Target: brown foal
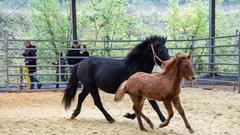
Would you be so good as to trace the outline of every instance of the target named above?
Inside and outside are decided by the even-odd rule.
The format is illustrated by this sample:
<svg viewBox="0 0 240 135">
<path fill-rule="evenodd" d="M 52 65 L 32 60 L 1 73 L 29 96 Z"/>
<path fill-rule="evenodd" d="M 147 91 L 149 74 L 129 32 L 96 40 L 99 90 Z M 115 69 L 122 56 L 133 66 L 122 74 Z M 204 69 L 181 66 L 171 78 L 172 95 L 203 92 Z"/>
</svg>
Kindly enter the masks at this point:
<svg viewBox="0 0 240 135">
<path fill-rule="evenodd" d="M 168 114 L 167 120 L 161 123 L 159 127 L 164 127 L 168 125 L 170 120 L 173 116 L 174 112 L 173 113 L 172 103 L 179 113 L 184 121 L 186 128 L 188 128 L 189 132 L 192 133 L 194 132 L 189 123 L 185 115 L 184 110 L 181 104 L 179 96 L 181 90 L 180 83 L 183 78 L 190 81 L 194 80 L 196 77 L 190 60 L 191 58 L 191 54 L 189 55 L 183 54 L 179 54 L 174 58 L 167 63 L 164 67 L 164 71 L 160 74 L 155 75 L 142 72 L 138 72 L 133 75 L 127 80 L 122 83 L 118 89 L 115 95 L 115 101 L 120 101 L 124 96 L 126 92 L 128 93 L 134 103 L 133 108 L 136 114 L 138 120 L 139 126 L 141 130 L 147 131 L 142 124 L 141 117 L 149 124 L 152 129 L 154 128 L 152 123 L 149 118 L 148 118 L 142 113 L 142 109 L 145 99 L 148 98 L 160 101 L 163 101 L 165 107 L 166 107 Z"/>
</svg>

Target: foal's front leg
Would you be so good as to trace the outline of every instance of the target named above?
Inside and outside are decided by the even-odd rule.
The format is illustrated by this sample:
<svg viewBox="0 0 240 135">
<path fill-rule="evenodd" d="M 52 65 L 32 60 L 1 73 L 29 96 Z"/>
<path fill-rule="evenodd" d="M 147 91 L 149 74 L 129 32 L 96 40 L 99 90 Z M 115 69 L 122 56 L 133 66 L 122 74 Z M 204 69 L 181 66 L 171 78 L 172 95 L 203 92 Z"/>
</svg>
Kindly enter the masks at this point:
<svg viewBox="0 0 240 135">
<path fill-rule="evenodd" d="M 180 114 L 183 120 L 184 120 L 185 125 L 186 129 L 187 127 L 190 133 L 191 133 L 195 132 L 194 131 L 191 127 L 185 115 L 184 109 L 183 108 L 181 104 L 179 96 L 178 96 L 174 98 L 172 102 L 173 102 L 174 106 Z"/>
<path fill-rule="evenodd" d="M 173 110 L 171 102 L 168 100 L 164 100 L 163 102 L 166 109 L 167 109 L 168 113 L 168 118 L 162 123 L 161 123 L 159 127 L 161 128 L 167 126 L 168 125 L 170 120 L 173 116 L 174 112 L 173 114 Z"/>
</svg>

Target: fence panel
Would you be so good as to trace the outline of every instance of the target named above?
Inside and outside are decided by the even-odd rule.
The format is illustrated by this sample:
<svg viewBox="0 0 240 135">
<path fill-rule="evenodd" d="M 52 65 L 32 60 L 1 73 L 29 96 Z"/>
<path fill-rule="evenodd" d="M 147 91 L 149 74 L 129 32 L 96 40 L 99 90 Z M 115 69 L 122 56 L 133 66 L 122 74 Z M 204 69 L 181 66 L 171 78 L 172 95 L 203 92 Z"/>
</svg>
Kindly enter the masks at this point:
<svg viewBox="0 0 240 135">
<path fill-rule="evenodd" d="M 197 83 L 200 84 L 221 84 L 240 85 L 240 65 L 239 67 L 240 59 L 240 35 L 234 35 L 232 36 L 223 36 L 215 38 L 215 63 L 209 63 L 209 59 L 212 55 L 208 53 L 209 47 L 209 38 L 196 39 L 194 38 L 186 40 L 168 40 L 166 44 L 168 46 L 170 55 L 173 56 L 178 53 L 192 53 L 192 61 L 196 72 L 198 76 Z M 69 69 L 70 65 L 58 65 L 54 64 L 62 58 L 66 59 L 66 53 L 71 45 L 71 41 L 53 40 L 55 41 L 47 40 L 30 40 L 37 48 L 37 71 L 35 75 L 41 82 L 43 84 L 43 88 L 48 88 L 53 89 L 58 82 L 61 88 L 65 87 L 70 74 Z M 18 90 L 21 88 L 26 89 L 27 82 L 25 69 L 24 58 L 22 54 L 25 49 L 23 43 L 24 40 L 12 40 L 8 39 L 6 40 L 0 40 L 0 56 L 1 54 L 0 63 L 0 77 L 2 78 L 0 82 L 0 91 L 5 90 Z M 143 40 L 111 40 L 113 41 L 80 40 L 79 42 L 86 44 L 91 56 L 104 56 L 119 59 L 124 58 L 127 54 L 129 50 Z M 214 71 L 209 71 L 209 65 L 214 65 Z M 56 71 L 62 68 L 66 68 L 64 73 Z M 158 72 L 159 70 L 157 65 L 152 72 Z M 62 75 L 66 76 L 66 80 L 61 80 L 60 77 Z M 61 53 L 64 55 L 60 57 L 56 55 Z"/>
</svg>

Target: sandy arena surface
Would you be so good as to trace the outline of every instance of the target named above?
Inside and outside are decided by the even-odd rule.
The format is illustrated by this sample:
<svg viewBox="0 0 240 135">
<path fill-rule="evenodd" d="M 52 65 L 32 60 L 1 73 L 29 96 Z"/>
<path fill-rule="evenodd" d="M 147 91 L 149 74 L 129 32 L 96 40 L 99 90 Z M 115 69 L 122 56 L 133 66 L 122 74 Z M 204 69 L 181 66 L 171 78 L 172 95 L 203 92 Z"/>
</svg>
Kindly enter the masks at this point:
<svg viewBox="0 0 240 135">
<path fill-rule="evenodd" d="M 109 124 L 94 104 L 90 95 L 88 96 L 83 104 L 81 114 L 74 120 L 69 120 L 70 116 L 76 105 L 76 99 L 69 111 L 65 111 L 61 105 L 62 92 L 44 92 L 24 93 L 0 93 L 0 135 L 91 135 L 95 134 L 102 135 L 183 135 L 190 134 L 186 128 L 179 114 L 174 110 L 175 113 L 168 127 L 162 128 L 158 128 L 160 121 L 156 114 L 146 101 L 142 111 L 151 119 L 155 127 L 152 131 L 144 121 L 144 125 L 150 132 L 146 132 L 139 130 L 137 120 L 129 120 L 121 116 L 130 110 L 132 113 L 132 103 L 128 95 L 126 95 L 122 102 L 117 103 L 113 102 L 114 95 L 107 94 L 103 92 L 100 92 L 103 104 L 107 111 L 115 118 L 116 122 L 112 124 Z M 240 135 L 240 94 L 227 91 L 211 90 L 204 90 L 196 88 L 185 88 L 180 95 L 183 107 L 184 107 L 187 118 L 195 131 L 194 135 Z M 166 111 L 161 102 L 159 104 L 166 117 Z"/>
</svg>

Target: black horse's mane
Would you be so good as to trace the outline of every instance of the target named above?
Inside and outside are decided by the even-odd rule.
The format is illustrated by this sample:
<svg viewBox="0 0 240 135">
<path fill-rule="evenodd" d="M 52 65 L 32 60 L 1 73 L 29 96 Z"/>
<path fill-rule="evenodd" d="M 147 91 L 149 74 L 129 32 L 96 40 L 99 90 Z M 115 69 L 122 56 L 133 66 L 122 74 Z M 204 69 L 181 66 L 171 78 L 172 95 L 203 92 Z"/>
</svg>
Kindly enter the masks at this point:
<svg viewBox="0 0 240 135">
<path fill-rule="evenodd" d="M 152 35 L 152 36 L 145 38 L 147 39 L 142 42 L 138 44 L 128 53 L 126 57 L 127 61 L 130 61 L 142 56 L 143 56 L 143 54 L 147 46 L 148 47 L 151 43 L 155 43 L 156 41 L 160 43 L 163 43 L 164 42 L 165 44 L 166 38 L 161 36 Z"/>
</svg>

